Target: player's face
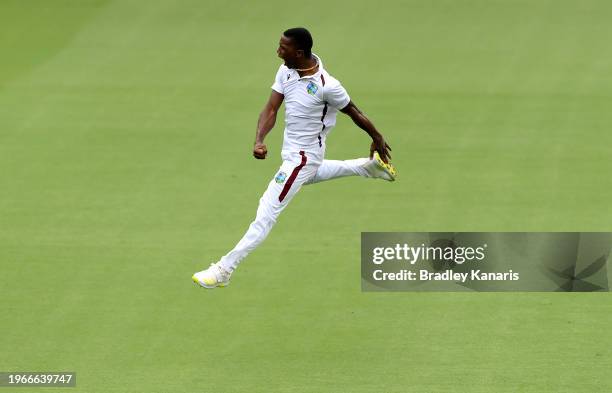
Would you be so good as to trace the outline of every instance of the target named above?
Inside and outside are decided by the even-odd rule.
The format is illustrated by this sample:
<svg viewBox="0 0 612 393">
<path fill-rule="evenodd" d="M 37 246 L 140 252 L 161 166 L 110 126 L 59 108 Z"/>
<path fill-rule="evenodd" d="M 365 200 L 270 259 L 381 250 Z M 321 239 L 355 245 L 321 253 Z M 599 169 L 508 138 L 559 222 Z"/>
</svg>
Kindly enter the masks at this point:
<svg viewBox="0 0 612 393">
<path fill-rule="evenodd" d="M 290 68 L 294 68 L 297 63 L 297 58 L 304 53 L 302 50 L 296 50 L 291 39 L 283 35 L 280 39 L 279 44 L 277 51 L 278 57 L 284 60 L 286 66 Z"/>
</svg>

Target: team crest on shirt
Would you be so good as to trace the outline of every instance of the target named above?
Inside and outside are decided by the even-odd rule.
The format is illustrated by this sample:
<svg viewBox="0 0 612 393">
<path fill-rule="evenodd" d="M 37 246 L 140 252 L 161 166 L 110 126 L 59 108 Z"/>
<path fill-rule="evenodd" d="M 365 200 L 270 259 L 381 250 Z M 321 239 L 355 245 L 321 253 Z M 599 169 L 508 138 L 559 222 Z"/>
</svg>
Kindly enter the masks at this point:
<svg viewBox="0 0 612 393">
<path fill-rule="evenodd" d="M 311 81 L 307 86 L 307 92 L 312 95 L 316 94 L 316 93 L 318 89 L 317 85 Z"/>
<path fill-rule="evenodd" d="M 281 172 L 278 173 L 275 178 L 276 183 L 281 184 L 285 181 L 287 177 L 286 173 L 281 171 Z"/>
</svg>

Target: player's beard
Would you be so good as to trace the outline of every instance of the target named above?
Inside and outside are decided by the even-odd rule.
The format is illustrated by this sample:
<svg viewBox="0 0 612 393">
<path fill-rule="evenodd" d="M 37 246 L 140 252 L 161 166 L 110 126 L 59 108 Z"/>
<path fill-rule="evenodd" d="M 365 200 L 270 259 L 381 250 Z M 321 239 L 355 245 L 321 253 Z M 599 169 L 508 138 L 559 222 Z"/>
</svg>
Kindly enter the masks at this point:
<svg viewBox="0 0 612 393">
<path fill-rule="evenodd" d="M 284 62 L 285 66 L 291 69 L 294 69 L 295 68 L 295 64 L 294 64 L 289 60 L 284 60 Z"/>
</svg>

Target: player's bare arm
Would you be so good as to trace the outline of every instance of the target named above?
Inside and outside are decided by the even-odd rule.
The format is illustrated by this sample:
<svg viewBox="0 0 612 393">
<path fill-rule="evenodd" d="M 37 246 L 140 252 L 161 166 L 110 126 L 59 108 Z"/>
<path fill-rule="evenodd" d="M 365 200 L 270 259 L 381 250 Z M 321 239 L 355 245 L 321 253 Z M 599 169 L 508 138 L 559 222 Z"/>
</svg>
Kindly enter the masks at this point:
<svg viewBox="0 0 612 393">
<path fill-rule="evenodd" d="M 357 126 L 366 131 L 373 141 L 370 148 L 370 158 L 372 158 L 374 151 L 378 152 L 382 160 L 386 163 L 391 159 L 390 151 L 392 150 L 389 145 L 385 142 L 384 137 L 377 130 L 373 124 L 364 113 L 360 111 L 354 103 L 351 100 L 341 111 L 349 116 Z"/>
<path fill-rule="evenodd" d="M 268 101 L 259 116 L 256 133 L 256 135 L 253 152 L 254 157 L 258 159 L 265 159 L 267 154 L 267 148 L 264 142 L 265 137 L 272 129 L 274 127 L 278 111 L 285 96 L 273 90 Z"/>
</svg>

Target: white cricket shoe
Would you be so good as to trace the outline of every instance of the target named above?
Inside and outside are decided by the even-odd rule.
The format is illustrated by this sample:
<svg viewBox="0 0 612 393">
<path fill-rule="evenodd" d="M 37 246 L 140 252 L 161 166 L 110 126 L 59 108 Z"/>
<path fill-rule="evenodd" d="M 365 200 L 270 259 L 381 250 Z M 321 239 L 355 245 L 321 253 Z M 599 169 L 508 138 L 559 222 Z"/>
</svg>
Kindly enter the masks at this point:
<svg viewBox="0 0 612 393">
<path fill-rule="evenodd" d="M 379 154 L 375 151 L 372 159 L 363 164 L 362 166 L 368 173 L 372 177 L 377 178 L 381 178 L 388 181 L 394 181 L 396 177 L 397 173 L 396 169 L 390 162 L 386 163 L 381 159 Z"/>
<path fill-rule="evenodd" d="M 192 276 L 192 280 L 199 285 L 205 288 L 211 289 L 217 287 L 224 287 L 228 285 L 230 280 L 231 274 L 222 268 L 219 263 L 212 263 L 208 269 L 196 273 Z"/>
</svg>

